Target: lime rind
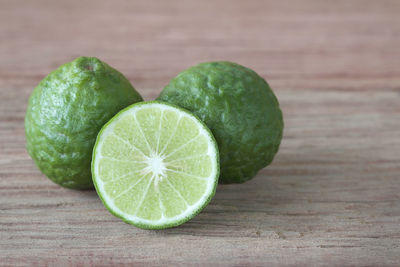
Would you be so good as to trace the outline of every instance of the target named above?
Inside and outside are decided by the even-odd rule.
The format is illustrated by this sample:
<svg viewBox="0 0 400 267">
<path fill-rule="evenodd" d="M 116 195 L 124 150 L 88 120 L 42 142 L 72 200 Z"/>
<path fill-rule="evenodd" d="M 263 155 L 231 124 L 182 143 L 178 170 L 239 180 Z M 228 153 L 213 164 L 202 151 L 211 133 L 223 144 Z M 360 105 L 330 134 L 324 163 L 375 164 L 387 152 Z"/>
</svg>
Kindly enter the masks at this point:
<svg viewBox="0 0 400 267">
<path fill-rule="evenodd" d="M 221 166 L 219 182 L 224 184 L 237 183 L 242 183 L 255 177 L 258 171 L 270 164 L 278 151 L 281 142 L 284 124 L 282 112 L 277 98 L 269 85 L 262 77 L 252 70 L 236 63 L 224 61 L 206 62 L 189 68 L 181 72 L 166 85 L 157 99 L 180 106 L 194 113 L 209 127 L 217 141 L 219 149 Z"/>
<path fill-rule="evenodd" d="M 93 152 L 92 169 L 93 182 L 100 198 L 109 211 L 117 217 L 128 223 L 144 229 L 162 229 L 177 226 L 189 220 L 198 214 L 210 201 L 214 195 L 218 181 L 219 173 L 219 154 L 217 144 L 211 132 L 202 121 L 188 111 L 180 107 L 159 101 L 151 101 L 133 104 L 122 110 L 103 126 L 97 137 Z M 181 186 L 173 176 L 170 180 L 167 178 L 163 188 L 163 193 L 158 194 L 159 199 L 159 208 L 162 213 L 160 219 L 145 219 L 137 216 L 140 212 L 144 213 L 147 211 L 140 211 L 140 204 L 133 214 L 122 211 L 115 203 L 113 198 L 105 191 L 105 182 L 100 179 L 99 170 L 99 163 L 103 156 L 101 155 L 101 145 L 108 136 L 114 135 L 114 127 L 128 115 L 136 115 L 138 111 L 142 110 L 146 108 L 158 108 L 162 111 L 168 110 L 179 113 L 180 119 L 177 123 L 177 129 L 179 123 L 182 118 L 187 118 L 196 123 L 199 132 L 196 136 L 202 136 L 206 138 L 208 142 L 208 148 L 207 155 L 210 157 L 211 171 L 207 177 L 186 173 L 180 169 L 171 169 L 168 173 L 179 172 L 183 175 L 189 176 L 194 179 L 203 179 L 207 181 L 205 191 L 197 201 L 190 199 L 189 203 L 185 199 L 187 192 L 183 194 L 174 187 Z M 169 217 L 165 216 L 165 210 L 162 199 L 166 198 L 165 194 L 166 188 L 167 186 L 176 197 L 181 198 L 180 203 L 184 202 L 186 208 L 177 215 Z M 154 190 L 153 180 L 147 176 L 148 183 L 144 190 Z M 174 162 L 189 160 L 198 156 L 200 157 L 205 155 L 191 155 L 186 158 L 179 159 L 173 159 Z M 148 192 L 144 192 L 140 201 L 143 202 L 146 197 L 152 198 L 148 201 L 155 201 L 154 195 L 149 196 Z M 139 183 L 147 179 L 145 175 L 136 182 Z M 159 148 L 160 134 L 157 141 L 157 151 Z M 144 139 L 150 147 L 154 140 L 149 143 L 147 139 Z M 140 130 L 144 138 L 146 138 L 145 134 L 141 128 Z M 156 130 L 161 134 L 162 129 L 160 127 Z M 168 148 L 168 142 L 164 149 Z M 195 136 L 191 139 L 195 140 Z M 179 211 L 179 207 L 175 208 Z M 172 198 L 168 195 L 169 199 Z M 149 193 L 154 194 L 154 192 Z"/>
<path fill-rule="evenodd" d="M 26 147 L 27 151 L 39 169 L 44 174 L 53 182 L 64 187 L 74 189 L 93 189 L 91 174 L 91 158 L 94 144 L 98 133 L 102 126 L 120 110 L 136 102 L 144 100 L 124 75 L 104 62 L 94 57 L 79 57 L 74 60 L 63 65 L 50 73 L 36 86 L 29 98 L 29 102 L 26 111 L 24 125 L 25 123 Z"/>
</svg>

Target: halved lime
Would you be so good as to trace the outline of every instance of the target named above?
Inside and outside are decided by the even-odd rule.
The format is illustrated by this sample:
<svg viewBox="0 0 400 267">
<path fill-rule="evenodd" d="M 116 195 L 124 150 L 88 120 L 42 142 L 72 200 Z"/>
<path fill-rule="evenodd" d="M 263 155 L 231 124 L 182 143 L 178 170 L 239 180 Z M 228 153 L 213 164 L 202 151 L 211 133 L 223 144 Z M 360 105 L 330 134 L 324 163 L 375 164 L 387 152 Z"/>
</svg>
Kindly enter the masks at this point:
<svg viewBox="0 0 400 267">
<path fill-rule="evenodd" d="M 93 153 L 92 168 L 93 181 L 98 194 L 109 211 L 126 222 L 145 229 L 159 229 L 177 226 L 191 219 L 205 207 L 214 195 L 219 175 L 219 160 L 218 149 L 214 138 L 209 129 L 196 117 L 182 108 L 156 101 L 134 104 L 121 111 L 104 126 L 98 135 Z"/>
</svg>

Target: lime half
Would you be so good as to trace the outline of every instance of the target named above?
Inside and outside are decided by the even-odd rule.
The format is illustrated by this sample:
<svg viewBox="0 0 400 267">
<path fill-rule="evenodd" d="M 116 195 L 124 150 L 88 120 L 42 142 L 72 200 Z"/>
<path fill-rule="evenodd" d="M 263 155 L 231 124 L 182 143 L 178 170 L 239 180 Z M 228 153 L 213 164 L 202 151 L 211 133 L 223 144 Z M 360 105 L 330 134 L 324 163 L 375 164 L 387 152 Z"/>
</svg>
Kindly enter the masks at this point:
<svg viewBox="0 0 400 267">
<path fill-rule="evenodd" d="M 126 222 L 145 229 L 159 229 L 177 226 L 191 219 L 203 209 L 214 195 L 219 175 L 219 160 L 218 149 L 213 136 L 207 127 L 196 117 L 184 109 L 168 104 L 154 101 L 134 104 L 121 111 L 104 126 L 98 136 L 93 153 L 92 168 L 93 181 L 98 194 L 109 211 Z"/>
</svg>

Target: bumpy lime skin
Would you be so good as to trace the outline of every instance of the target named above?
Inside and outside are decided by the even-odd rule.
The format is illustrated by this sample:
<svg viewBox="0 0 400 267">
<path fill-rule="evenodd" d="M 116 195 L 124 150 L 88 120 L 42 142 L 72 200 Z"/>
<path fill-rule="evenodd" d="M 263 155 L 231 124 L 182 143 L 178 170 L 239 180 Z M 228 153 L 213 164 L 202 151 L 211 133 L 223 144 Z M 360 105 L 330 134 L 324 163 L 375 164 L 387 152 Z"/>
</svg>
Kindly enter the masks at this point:
<svg viewBox="0 0 400 267">
<path fill-rule="evenodd" d="M 283 119 L 281 110 L 277 99 L 267 82 L 255 72 L 241 65 L 230 62 L 211 62 L 200 64 L 183 71 L 164 88 L 158 99 L 167 102 L 178 105 L 191 111 L 207 124 L 216 138 L 219 147 L 221 172 L 220 174 L 219 183 L 242 183 L 254 177 L 259 170 L 271 163 L 280 146 L 283 130 Z"/>
<path fill-rule="evenodd" d="M 91 161 L 93 148 L 98 132 L 104 124 L 120 110 L 129 105 L 144 100 L 121 73 L 94 57 L 81 57 L 63 65 L 43 79 L 35 89 L 30 97 L 25 118 L 25 129 L 28 152 L 40 170 L 55 183 L 68 188 L 77 189 L 85 189 L 94 188 L 91 176 Z"/>
</svg>

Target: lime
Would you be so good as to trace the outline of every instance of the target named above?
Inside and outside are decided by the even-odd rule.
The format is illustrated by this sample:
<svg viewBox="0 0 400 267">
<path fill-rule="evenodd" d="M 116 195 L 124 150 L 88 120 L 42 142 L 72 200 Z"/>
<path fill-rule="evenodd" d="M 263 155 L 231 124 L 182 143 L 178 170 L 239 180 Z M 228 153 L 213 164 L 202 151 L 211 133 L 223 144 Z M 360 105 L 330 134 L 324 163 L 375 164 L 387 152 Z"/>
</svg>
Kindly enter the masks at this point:
<svg viewBox="0 0 400 267">
<path fill-rule="evenodd" d="M 153 101 L 138 103 L 130 106 L 119 113 L 106 124 L 99 133 L 93 152 L 92 167 L 93 181 L 98 194 L 109 211 L 126 222 L 145 229 L 161 229 L 179 225 L 189 220 L 202 210 L 214 195 L 219 175 L 219 161 L 218 150 L 214 138 L 208 128 L 197 118 L 189 112 L 178 107 Z"/>
<path fill-rule="evenodd" d="M 27 150 L 41 171 L 54 182 L 65 187 L 79 189 L 93 188 L 90 165 L 93 146 L 98 132 L 103 125 L 120 110 L 135 102 L 142 101 L 142 97 L 138 94 L 129 82 L 121 73 L 96 58 L 86 57 L 79 57 L 73 61 L 63 65 L 43 79 L 35 89 L 30 97 L 25 119 L 25 126 L 27 146 Z"/>
<path fill-rule="evenodd" d="M 163 90 L 158 100 L 164 101 L 178 105 L 192 112 L 205 122 L 216 138 L 219 148 L 221 164 L 221 170 L 220 183 L 242 183 L 254 177 L 260 169 L 271 163 L 279 148 L 282 136 L 283 126 L 282 114 L 277 99 L 266 81 L 252 70 L 237 64 L 229 62 L 211 62 L 197 65 L 182 72 L 169 83 Z"/>
</svg>

